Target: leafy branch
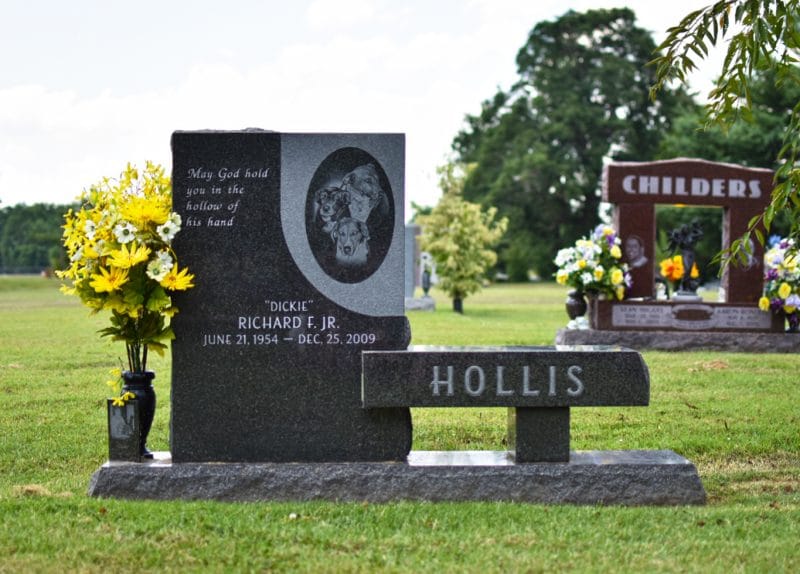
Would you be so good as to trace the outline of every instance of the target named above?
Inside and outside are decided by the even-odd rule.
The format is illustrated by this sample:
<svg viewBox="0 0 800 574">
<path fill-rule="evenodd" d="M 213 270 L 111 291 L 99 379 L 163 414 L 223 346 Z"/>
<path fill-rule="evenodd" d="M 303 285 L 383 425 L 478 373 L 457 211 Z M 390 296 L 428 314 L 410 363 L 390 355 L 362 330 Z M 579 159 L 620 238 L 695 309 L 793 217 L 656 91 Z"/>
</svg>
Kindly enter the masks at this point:
<svg viewBox="0 0 800 574">
<path fill-rule="evenodd" d="M 677 26 L 669 29 L 667 37 L 658 49 L 659 55 L 649 63 L 656 68 L 656 78 L 649 92 L 652 99 L 672 81 L 686 83 L 687 75 L 697 68 L 695 62 L 708 57 L 708 48 L 729 37 L 728 45 L 721 72 L 708 96 L 706 107 L 705 127 L 718 124 L 724 131 L 740 119 L 753 121 L 750 87 L 755 73 L 770 70 L 775 73 L 776 88 L 791 83 L 800 86 L 800 71 L 797 66 L 800 49 L 800 32 L 798 28 L 799 0 L 722 0 L 688 14 Z M 750 253 L 751 238 L 755 237 L 762 245 L 777 212 L 788 209 L 791 228 L 790 237 L 797 239 L 800 235 L 800 169 L 796 166 L 800 147 L 800 101 L 795 106 L 784 132 L 783 145 L 776 159 L 778 166 L 770 203 L 764 212 L 752 218 L 745 233 L 717 256 L 724 267 L 733 261 L 745 262 Z"/>
</svg>

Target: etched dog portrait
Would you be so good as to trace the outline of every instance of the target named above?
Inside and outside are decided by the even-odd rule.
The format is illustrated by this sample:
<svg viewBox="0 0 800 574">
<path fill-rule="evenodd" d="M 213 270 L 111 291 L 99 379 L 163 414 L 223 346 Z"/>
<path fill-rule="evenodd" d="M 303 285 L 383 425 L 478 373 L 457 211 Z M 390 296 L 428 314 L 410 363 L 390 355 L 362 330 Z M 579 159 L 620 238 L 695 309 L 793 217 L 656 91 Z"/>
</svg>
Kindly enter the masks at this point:
<svg viewBox="0 0 800 574">
<path fill-rule="evenodd" d="M 394 227 L 393 195 L 388 177 L 379 162 L 370 154 L 362 149 L 347 147 L 335 151 L 322 161 L 311 178 L 306 203 L 306 230 L 311 250 L 320 266 L 331 277 L 344 283 L 358 283 L 372 275 L 380 266 L 391 244 Z"/>
<path fill-rule="evenodd" d="M 339 219 L 343 217 L 347 210 L 350 202 L 350 196 L 348 192 L 336 187 L 328 187 L 318 189 L 315 195 L 316 210 L 320 225 L 323 231 L 327 232 L 331 232 Z"/>
<path fill-rule="evenodd" d="M 369 250 L 369 233 L 367 224 L 364 222 L 351 217 L 344 217 L 336 222 L 331 233 L 332 238 L 335 244 L 336 260 L 338 264 L 348 266 L 360 266 L 366 263 Z"/>
<path fill-rule="evenodd" d="M 386 195 L 380 184 L 376 168 L 370 163 L 356 167 L 342 179 L 342 189 L 349 193 L 350 199 L 350 216 L 359 221 L 366 222 L 373 209 L 380 206 L 385 212 L 386 200 Z"/>
</svg>

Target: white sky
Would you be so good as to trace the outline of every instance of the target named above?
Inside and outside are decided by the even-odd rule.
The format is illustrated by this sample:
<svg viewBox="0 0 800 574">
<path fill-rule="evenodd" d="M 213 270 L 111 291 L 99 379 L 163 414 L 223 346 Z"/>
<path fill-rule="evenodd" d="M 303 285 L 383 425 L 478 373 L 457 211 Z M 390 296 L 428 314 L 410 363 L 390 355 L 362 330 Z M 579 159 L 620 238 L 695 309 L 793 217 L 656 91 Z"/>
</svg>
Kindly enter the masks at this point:
<svg viewBox="0 0 800 574">
<path fill-rule="evenodd" d="M 689 11 L 707 5 L 710 0 L 553 1 L 549 0 L 149 0 L 0 0 L 0 207 L 21 203 L 67 203 L 102 176 L 117 176 L 128 161 L 140 164 L 147 158 L 171 168 L 169 141 L 173 130 L 262 128 L 280 131 L 402 132 L 407 135 L 406 201 L 432 205 L 439 197 L 434 169 L 447 159 L 451 142 L 467 113 L 478 113 L 481 102 L 516 80 L 515 56 L 536 22 L 554 19 L 567 11 L 628 5 L 636 12 L 639 25 L 653 32 L 656 42 Z M 708 75 L 719 69 L 718 57 L 692 82 L 695 90 L 708 91 Z"/>
</svg>

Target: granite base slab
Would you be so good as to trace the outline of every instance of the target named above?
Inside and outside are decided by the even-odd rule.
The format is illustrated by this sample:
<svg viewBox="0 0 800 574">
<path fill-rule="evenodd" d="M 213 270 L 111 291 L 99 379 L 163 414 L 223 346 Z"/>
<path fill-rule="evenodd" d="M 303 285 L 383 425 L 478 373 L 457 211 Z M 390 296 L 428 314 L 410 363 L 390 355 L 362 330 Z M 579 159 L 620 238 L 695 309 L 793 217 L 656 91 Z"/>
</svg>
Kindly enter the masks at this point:
<svg viewBox="0 0 800 574">
<path fill-rule="evenodd" d="M 800 333 L 714 332 L 636 331 L 601 330 L 591 329 L 561 329 L 556 333 L 555 345 L 618 345 L 637 350 L 689 351 L 702 350 L 712 350 L 736 352 L 800 353 Z"/>
<path fill-rule="evenodd" d="M 506 451 L 411 451 L 406 462 L 324 463 L 172 463 L 168 453 L 157 453 L 153 461 L 145 463 L 107 462 L 93 475 L 88 492 L 90 496 L 149 500 L 292 501 L 322 500 L 352 502 L 432 501 L 506 501 L 544 504 L 609 505 L 703 505 L 706 495 L 695 466 L 688 460 L 669 450 L 639 451 L 573 451 L 569 463 L 515 463 Z"/>
</svg>

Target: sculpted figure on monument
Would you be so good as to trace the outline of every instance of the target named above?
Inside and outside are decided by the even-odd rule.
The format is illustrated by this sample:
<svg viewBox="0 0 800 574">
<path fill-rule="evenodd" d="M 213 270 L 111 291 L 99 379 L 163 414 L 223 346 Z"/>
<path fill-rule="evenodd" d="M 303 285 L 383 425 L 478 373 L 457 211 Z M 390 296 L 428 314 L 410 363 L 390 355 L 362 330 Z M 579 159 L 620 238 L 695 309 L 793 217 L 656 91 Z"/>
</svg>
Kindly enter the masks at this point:
<svg viewBox="0 0 800 574">
<path fill-rule="evenodd" d="M 694 295 L 699 284 L 698 280 L 691 277 L 691 271 L 695 262 L 695 256 L 694 249 L 696 244 L 703 237 L 703 232 L 698 221 L 694 220 L 689 224 L 685 224 L 676 229 L 670 231 L 668 235 L 669 239 L 669 250 L 674 253 L 679 250 L 681 254 L 684 269 L 683 276 L 681 280 L 678 295 Z"/>
</svg>

